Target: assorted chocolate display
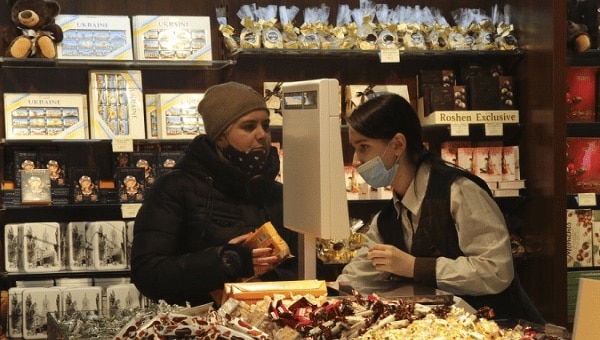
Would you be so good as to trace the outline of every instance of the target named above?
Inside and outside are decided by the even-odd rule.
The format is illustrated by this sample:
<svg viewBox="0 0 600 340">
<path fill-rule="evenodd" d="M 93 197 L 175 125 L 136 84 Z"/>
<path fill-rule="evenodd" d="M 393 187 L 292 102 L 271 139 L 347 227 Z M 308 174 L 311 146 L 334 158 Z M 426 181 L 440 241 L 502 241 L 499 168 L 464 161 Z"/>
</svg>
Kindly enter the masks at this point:
<svg viewBox="0 0 600 340">
<path fill-rule="evenodd" d="M 5 164 L 2 197 L 4 206 L 35 205 L 45 204 L 50 205 L 113 203 L 139 203 L 143 201 L 146 190 L 150 188 L 158 175 L 171 170 L 181 155 L 184 145 L 148 144 L 141 151 L 112 153 L 114 158 L 107 172 L 100 169 L 103 165 L 89 166 L 84 154 L 79 155 L 71 154 L 68 149 L 38 147 L 22 150 L 7 151 L 11 160 Z"/>
<path fill-rule="evenodd" d="M 337 10 L 337 19 L 330 18 L 331 8 L 324 4 L 319 7 L 307 7 L 303 9 L 303 23 L 297 24 L 295 20 L 301 9 L 293 5 L 288 7 L 272 5 L 261 7 L 254 4 L 242 6 L 236 13 L 243 28 L 238 32 L 229 24 L 225 13 L 217 13 L 220 31 L 229 50 L 234 52 L 240 49 L 265 48 L 272 49 L 357 49 L 364 50 L 387 49 L 412 50 L 515 50 L 519 45 L 513 34 L 509 5 L 500 8 L 497 4 L 487 13 L 480 9 L 460 8 L 450 12 L 451 18 L 447 18 L 436 8 L 414 6 L 399 6 L 393 7 L 386 4 L 376 4 L 371 1 L 361 1 L 360 8 L 351 8 L 345 4 L 340 4 Z"/>
<path fill-rule="evenodd" d="M 127 321 L 103 317 L 92 319 L 80 315 L 76 318 L 51 317 L 49 330 L 54 334 L 71 339 L 237 339 L 279 339 L 286 340 L 319 339 L 474 339 L 486 340 L 491 339 L 506 340 L 565 339 L 564 333 L 558 331 L 551 335 L 548 328 L 523 321 L 509 326 L 502 326 L 489 318 L 493 317 L 493 311 L 487 307 L 473 313 L 454 305 L 429 305 L 405 301 L 401 299 L 385 299 L 373 294 L 364 297 L 360 295 L 332 298 L 324 296 L 296 295 L 286 298 L 266 293 L 263 301 L 251 305 L 231 298 L 217 310 L 209 306 L 201 306 L 194 308 L 183 308 L 162 303 L 138 311 Z M 103 334 L 109 328 L 114 336 Z"/>
</svg>

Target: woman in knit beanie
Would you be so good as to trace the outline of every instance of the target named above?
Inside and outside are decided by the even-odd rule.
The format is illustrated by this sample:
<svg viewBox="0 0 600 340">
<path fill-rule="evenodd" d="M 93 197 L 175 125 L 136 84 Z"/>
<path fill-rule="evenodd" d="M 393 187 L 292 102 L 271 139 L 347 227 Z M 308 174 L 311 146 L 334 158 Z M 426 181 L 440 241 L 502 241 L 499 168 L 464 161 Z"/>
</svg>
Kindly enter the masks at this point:
<svg viewBox="0 0 600 340">
<path fill-rule="evenodd" d="M 132 281 L 145 296 L 155 300 L 162 299 L 169 303 L 197 305 L 213 301 L 220 303 L 213 293 L 223 288 L 224 283 L 249 278 L 268 280 L 297 280 L 297 262 L 292 259 L 281 260 L 270 248 L 249 248 L 242 243 L 254 231 L 267 222 L 271 222 L 294 254 L 297 250 L 297 234 L 283 227 L 283 201 L 282 184 L 274 180 L 279 172 L 279 155 L 271 143 L 269 112 L 261 95 L 246 85 L 234 81 L 209 87 L 197 108 L 203 119 L 206 133 L 198 136 L 189 144 L 173 170 L 158 177 L 147 195 L 135 219 L 131 264 Z"/>
</svg>

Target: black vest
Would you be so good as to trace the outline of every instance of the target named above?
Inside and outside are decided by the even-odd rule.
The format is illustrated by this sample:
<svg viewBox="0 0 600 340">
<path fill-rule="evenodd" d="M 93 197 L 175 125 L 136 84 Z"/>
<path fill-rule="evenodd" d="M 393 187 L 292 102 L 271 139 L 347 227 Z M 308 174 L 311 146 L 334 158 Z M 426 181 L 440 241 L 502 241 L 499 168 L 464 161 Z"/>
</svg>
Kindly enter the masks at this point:
<svg viewBox="0 0 600 340">
<path fill-rule="evenodd" d="M 453 182 L 460 176 L 466 176 L 492 195 L 487 185 L 481 178 L 450 167 L 442 167 L 432 166 L 426 193 L 421 208 L 421 214 L 417 231 L 413 236 L 411 254 L 416 257 L 443 257 L 454 259 L 464 255 L 459 247 L 457 233 L 450 210 L 450 188 Z M 497 319 L 518 318 L 543 323 L 543 319 L 535 309 L 520 286 L 517 275 L 507 289 L 498 294 L 478 296 L 469 296 L 465 295 L 459 296 L 476 309 L 486 306 L 493 308 Z M 407 251 L 403 237 L 403 230 L 392 200 L 381 210 L 377 221 L 379 231 L 384 243 L 393 245 L 402 250 Z"/>
</svg>

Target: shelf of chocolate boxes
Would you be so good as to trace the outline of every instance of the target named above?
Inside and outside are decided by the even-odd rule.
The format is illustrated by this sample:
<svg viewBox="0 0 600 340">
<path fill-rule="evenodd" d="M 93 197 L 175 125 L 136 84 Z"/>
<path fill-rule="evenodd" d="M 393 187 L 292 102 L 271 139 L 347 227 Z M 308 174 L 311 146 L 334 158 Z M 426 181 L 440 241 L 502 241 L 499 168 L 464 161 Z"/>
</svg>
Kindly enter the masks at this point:
<svg viewBox="0 0 600 340">
<path fill-rule="evenodd" d="M 5 174 L 2 186 L 3 207 L 18 207 L 32 205 L 52 205 L 61 206 L 75 204 L 110 204 L 139 203 L 143 202 L 145 192 L 151 187 L 155 177 L 164 172 L 171 170 L 181 153 L 180 149 L 184 144 L 160 145 L 151 144 L 145 145 L 148 151 L 123 152 L 114 152 L 115 162 L 112 174 L 100 175 L 98 168 L 74 166 L 79 164 L 70 164 L 64 159 L 68 156 L 61 152 L 46 152 L 38 150 L 24 151 L 15 150 L 12 159 Z M 67 152 L 71 149 L 67 148 L 63 152 Z"/>
<path fill-rule="evenodd" d="M 236 14 L 240 21 L 242 28 L 240 32 L 236 32 L 234 27 L 228 23 L 225 10 L 217 11 L 217 20 L 227 48 L 232 52 L 262 48 L 269 49 L 375 50 L 391 49 L 406 50 L 514 50 L 518 48 L 517 40 L 513 33 L 513 27 L 510 21 L 510 7 L 495 5 L 490 10 L 490 15 L 480 8 L 460 8 L 451 12 L 452 20 L 447 20 L 440 11 L 433 7 L 390 6 L 386 4 L 376 4 L 370 1 L 361 1 L 360 8 L 351 8 L 345 4 L 339 4 L 335 25 L 330 24 L 331 8 L 324 4 L 319 7 L 308 7 L 303 9 L 304 23 L 297 27 L 294 21 L 301 9 L 293 5 L 289 7 L 272 5 L 261 7 L 254 4 L 241 6 Z"/>
</svg>

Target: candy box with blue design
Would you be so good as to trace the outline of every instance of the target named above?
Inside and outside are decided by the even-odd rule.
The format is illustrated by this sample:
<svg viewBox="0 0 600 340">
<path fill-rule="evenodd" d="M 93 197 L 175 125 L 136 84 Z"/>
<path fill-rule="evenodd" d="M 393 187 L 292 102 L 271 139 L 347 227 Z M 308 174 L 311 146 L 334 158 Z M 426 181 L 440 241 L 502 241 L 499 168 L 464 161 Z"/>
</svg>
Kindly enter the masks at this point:
<svg viewBox="0 0 600 340">
<path fill-rule="evenodd" d="M 196 136 L 205 132 L 203 120 L 197 109 L 198 104 L 205 94 L 202 93 L 161 93 L 157 95 L 156 107 L 157 109 L 158 131 L 158 138 L 165 139 L 192 139 Z"/>
<path fill-rule="evenodd" d="M 136 60 L 204 60 L 208 61 L 212 60 L 212 54 L 210 20 L 209 16 L 161 16 L 140 15 L 132 17 L 134 56 Z"/>
<path fill-rule="evenodd" d="M 90 138 L 95 139 L 146 139 L 145 123 L 144 102 L 141 71 L 137 70 L 122 71 L 98 70 L 89 72 L 90 126 Z"/>
<path fill-rule="evenodd" d="M 87 97 L 82 94 L 71 94 L 49 93 L 45 94 L 35 93 L 4 93 L 4 100 L 6 140 L 13 140 L 25 139 L 29 140 L 52 139 L 88 139 L 87 111 Z"/>
<path fill-rule="evenodd" d="M 145 102 L 145 106 L 146 128 L 146 139 L 158 139 L 158 131 L 157 94 L 144 94 Z"/>
<path fill-rule="evenodd" d="M 61 14 L 56 19 L 56 23 L 62 28 L 64 35 L 63 41 L 57 46 L 58 58 L 63 59 L 97 59 L 120 60 L 133 60 L 133 49 L 130 18 L 126 16 L 96 15 L 73 15 Z"/>
</svg>

